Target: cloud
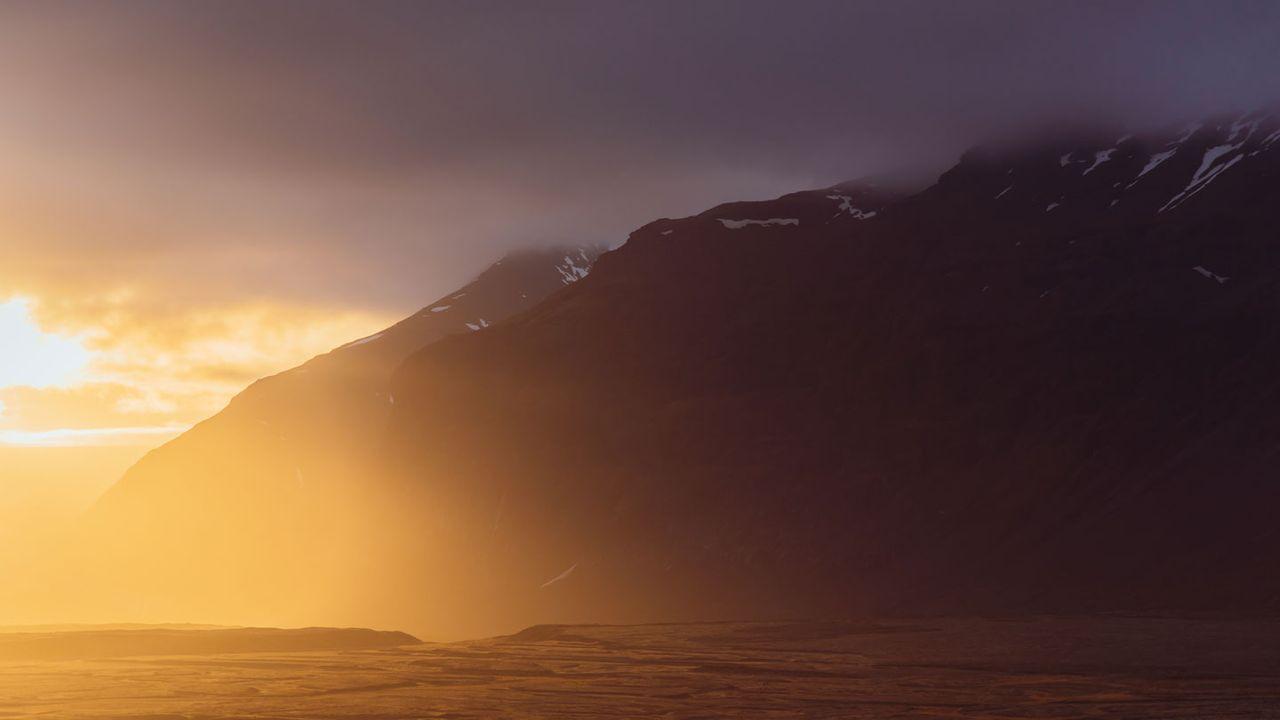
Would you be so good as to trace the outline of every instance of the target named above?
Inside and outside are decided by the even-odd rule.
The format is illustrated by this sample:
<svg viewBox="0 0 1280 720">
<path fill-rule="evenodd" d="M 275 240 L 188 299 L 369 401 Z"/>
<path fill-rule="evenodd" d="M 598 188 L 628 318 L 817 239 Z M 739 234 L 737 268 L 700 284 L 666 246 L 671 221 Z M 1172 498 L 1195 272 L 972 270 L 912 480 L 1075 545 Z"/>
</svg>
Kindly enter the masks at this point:
<svg viewBox="0 0 1280 720">
<path fill-rule="evenodd" d="M 1158 120 L 1270 100 L 1280 50 L 1273 38 L 1280 7 L 1264 2 L 755 2 L 238 3 L 16 4 L 0 14 L 0 77 L 7 94 L 0 121 L 7 237 L 41 245 L 42 271 L 88 262 L 115 281 L 166 284 L 187 292 L 251 292 L 409 310 L 513 245 L 566 240 L 615 241 L 651 218 L 690 213 L 722 200 L 767 195 L 905 167 L 922 175 L 941 170 L 972 142 L 1050 119 Z"/>
<path fill-rule="evenodd" d="M 1269 2 L 928 2 L 924 1 L 682 2 L 240 2 L 10 3 L 0 9 L 0 269 L 0 298 L 17 293 L 37 300 L 47 329 L 88 336 L 95 379 L 79 390 L 88 409 L 108 402 L 122 416 L 186 421 L 217 406 L 242 383 L 360 334 L 442 295 L 511 246 L 562 241 L 616 242 L 648 219 L 686 215 L 725 200 L 767 196 L 895 169 L 928 179 L 973 143 L 1054 122 L 1158 123 L 1273 101 L 1280 6 Z M 38 400 L 51 408 L 64 400 L 51 391 Z"/>
<path fill-rule="evenodd" d="M 44 387 L 70 382 L 83 370 L 88 361 L 88 352 L 77 339 L 41 332 L 30 317 L 29 301 L 14 299 L 0 303 L 0 337 L 6 348 L 0 356 L 0 388 L 16 385 Z"/>
<path fill-rule="evenodd" d="M 65 428 L 43 431 L 0 430 L 0 445 L 28 447 L 109 446 L 137 446 L 171 438 L 186 430 L 190 426 L 180 425 L 118 427 L 102 428 Z"/>
<path fill-rule="evenodd" d="M 0 442 L 15 442 L 19 435 L 48 444 L 63 440 L 80 444 L 104 438 L 116 429 L 133 438 L 149 427 L 162 434 L 177 426 L 190 424 L 219 410 L 229 398 L 260 376 L 272 374 L 391 323 L 394 317 L 325 307 L 254 303 L 221 305 L 167 306 L 162 299 L 125 293 L 77 298 L 70 291 L 61 293 L 64 301 L 39 307 L 35 316 L 41 327 L 78 332 L 88 356 L 82 376 L 73 382 L 41 388 L 22 383 L 0 389 Z"/>
</svg>

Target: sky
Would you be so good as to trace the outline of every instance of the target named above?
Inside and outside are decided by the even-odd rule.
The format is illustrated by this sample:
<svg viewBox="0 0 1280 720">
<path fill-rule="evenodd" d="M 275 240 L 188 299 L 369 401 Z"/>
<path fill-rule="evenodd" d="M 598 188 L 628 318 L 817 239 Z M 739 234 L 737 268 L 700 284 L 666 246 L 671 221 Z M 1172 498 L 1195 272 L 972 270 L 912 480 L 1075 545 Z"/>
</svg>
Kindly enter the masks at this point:
<svg viewBox="0 0 1280 720">
<path fill-rule="evenodd" d="M 508 249 L 541 243 L 622 241 L 630 230 L 654 218 L 684 216 L 726 200 L 767 197 L 863 176 L 891 174 L 926 183 L 972 144 L 1063 122 L 1159 124 L 1273 103 L 1280 60 L 1280 5 L 1272 2 L 817 1 L 359 2 L 12 2 L 0 5 L 0 422 L 0 446 L 149 447 L 215 411 L 248 382 L 390 323 L 461 284 Z"/>
</svg>

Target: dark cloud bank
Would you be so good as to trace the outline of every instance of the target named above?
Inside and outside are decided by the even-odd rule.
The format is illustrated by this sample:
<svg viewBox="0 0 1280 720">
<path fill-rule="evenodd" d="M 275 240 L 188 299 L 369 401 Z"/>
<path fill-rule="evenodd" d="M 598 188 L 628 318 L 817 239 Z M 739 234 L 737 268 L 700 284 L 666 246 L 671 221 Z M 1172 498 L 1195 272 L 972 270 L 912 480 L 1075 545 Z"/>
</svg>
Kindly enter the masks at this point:
<svg viewBox="0 0 1280 720">
<path fill-rule="evenodd" d="M 314 295 L 382 307 L 407 308 L 452 285 L 507 246 L 564 240 L 616 242 L 649 218 L 687 214 L 723 200 L 765 196 L 886 171 L 931 177 L 975 142 L 1070 123 L 1162 124 L 1208 113 L 1249 108 L 1274 101 L 1280 64 L 1280 4 L 1268 2 L 522 2 L 349 2 L 111 3 L 6 5 L 0 37 L 11 106 L 0 115 L 11 141 L 73 158 L 69 167 L 122 181 L 183 219 L 162 241 L 176 256 L 220 226 L 279 248 L 260 272 L 228 267 L 241 290 Z"/>
</svg>

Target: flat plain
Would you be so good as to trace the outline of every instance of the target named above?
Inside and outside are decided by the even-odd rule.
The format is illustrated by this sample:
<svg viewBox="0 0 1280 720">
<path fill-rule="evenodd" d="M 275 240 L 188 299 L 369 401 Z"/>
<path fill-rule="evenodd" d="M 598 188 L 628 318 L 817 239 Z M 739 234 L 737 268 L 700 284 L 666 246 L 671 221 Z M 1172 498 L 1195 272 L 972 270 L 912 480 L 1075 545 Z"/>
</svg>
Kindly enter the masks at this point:
<svg viewBox="0 0 1280 720">
<path fill-rule="evenodd" d="M 387 635 L 373 638 L 364 631 L 306 642 L 330 649 L 278 650 L 299 642 L 263 634 L 270 650 L 225 652 L 226 645 L 186 638 L 182 655 L 104 653 L 101 644 L 48 641 L 35 647 L 72 647 L 54 659 L 20 658 L 16 650 L 0 661 L 0 718 L 213 718 L 1067 718 L 1280 718 L 1280 619 L 1109 617 L 926 619 L 855 622 L 536 626 L 510 636 L 465 642 L 387 645 Z M 164 651 L 158 644 L 135 641 L 122 646 Z M 227 632 L 195 628 L 190 633 Z"/>
</svg>

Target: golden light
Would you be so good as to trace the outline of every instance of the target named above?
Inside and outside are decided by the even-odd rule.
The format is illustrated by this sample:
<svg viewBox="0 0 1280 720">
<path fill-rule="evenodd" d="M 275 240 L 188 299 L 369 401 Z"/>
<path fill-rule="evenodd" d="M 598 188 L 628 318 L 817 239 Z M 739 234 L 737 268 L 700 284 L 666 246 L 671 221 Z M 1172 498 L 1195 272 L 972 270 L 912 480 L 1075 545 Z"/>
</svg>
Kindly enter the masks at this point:
<svg viewBox="0 0 1280 720">
<path fill-rule="evenodd" d="M 90 354 L 78 339 L 42 331 L 31 316 L 30 301 L 24 298 L 16 298 L 0 304 L 0 388 L 16 386 L 28 386 L 37 388 L 68 385 L 76 381 L 89 362 Z"/>
</svg>

